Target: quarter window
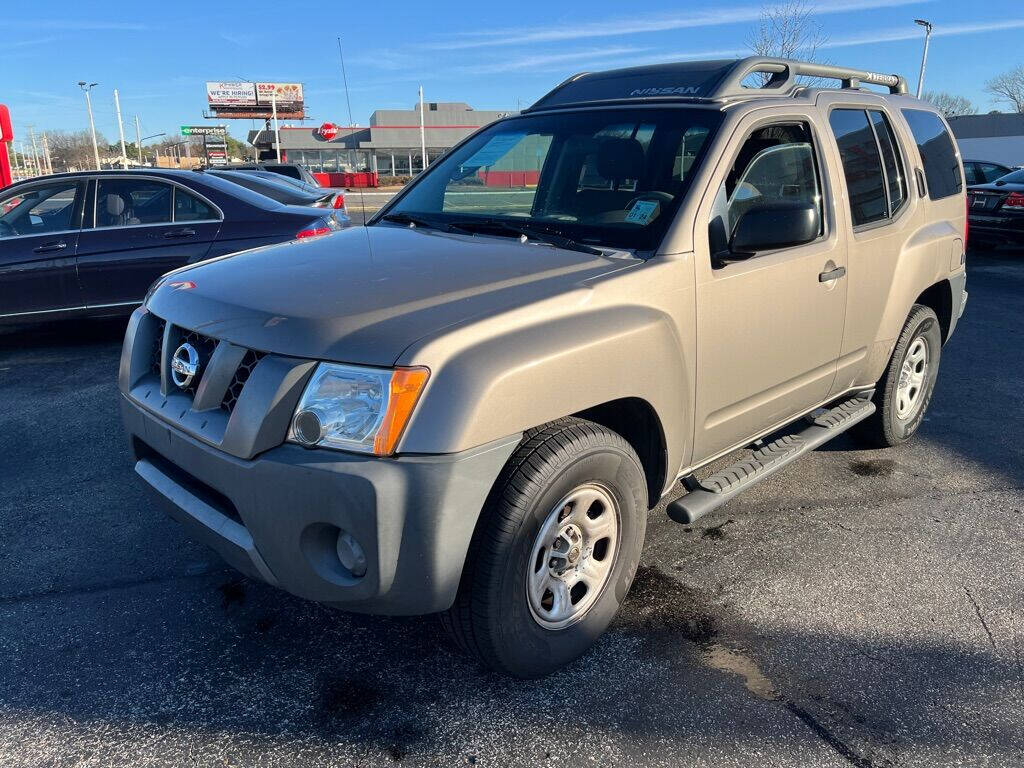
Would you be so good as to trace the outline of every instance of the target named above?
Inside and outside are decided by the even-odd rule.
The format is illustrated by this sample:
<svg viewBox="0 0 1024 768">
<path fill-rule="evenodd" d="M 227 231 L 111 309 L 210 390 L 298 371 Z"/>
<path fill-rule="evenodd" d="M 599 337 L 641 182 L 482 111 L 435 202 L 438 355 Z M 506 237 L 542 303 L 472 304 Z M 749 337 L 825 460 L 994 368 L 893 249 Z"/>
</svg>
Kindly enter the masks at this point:
<svg viewBox="0 0 1024 768">
<path fill-rule="evenodd" d="M 112 227 L 148 224 L 170 223 L 172 219 L 172 187 L 166 183 L 143 179 L 100 179 L 97 184 L 96 227 Z"/>
<path fill-rule="evenodd" d="M 903 109 L 903 114 L 909 125 L 922 158 L 929 197 L 934 200 L 940 199 L 960 193 L 964 187 L 954 144 L 944 124 L 936 114 L 927 110 Z"/>
<path fill-rule="evenodd" d="M 174 221 L 178 222 L 197 221 L 217 219 L 218 217 L 210 206 L 195 196 L 177 187 L 174 193 Z"/>
</svg>

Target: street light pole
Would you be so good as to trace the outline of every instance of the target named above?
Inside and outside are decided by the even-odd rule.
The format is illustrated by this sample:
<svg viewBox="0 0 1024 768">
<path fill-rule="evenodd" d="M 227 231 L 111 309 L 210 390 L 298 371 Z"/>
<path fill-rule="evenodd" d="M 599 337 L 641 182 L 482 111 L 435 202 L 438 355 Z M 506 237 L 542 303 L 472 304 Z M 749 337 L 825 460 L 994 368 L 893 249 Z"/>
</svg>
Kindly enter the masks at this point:
<svg viewBox="0 0 1024 768">
<path fill-rule="evenodd" d="M 79 81 L 78 85 L 84 91 L 88 114 L 94 154 L 95 165 L 97 170 L 101 168 L 98 150 L 97 138 L 96 133 L 91 105 L 90 93 L 91 89 L 97 85 L 97 83 L 88 84 L 84 81 Z"/>
<path fill-rule="evenodd" d="M 120 141 L 122 168 L 127 169 L 128 164 L 123 124 L 119 100 L 118 90 L 114 89 L 113 94 L 116 114 L 118 122 Z"/>
<path fill-rule="evenodd" d="M 42 134 L 42 142 L 44 158 L 46 166 L 46 173 L 53 175 L 52 163 L 47 136 L 44 131 Z"/>
<path fill-rule="evenodd" d="M 921 19 L 915 19 L 915 24 L 922 26 L 925 30 L 925 39 L 917 89 L 916 94 L 917 98 L 921 97 L 922 92 L 929 46 L 930 37 L 932 33 L 933 25 L 928 21 Z"/>
<path fill-rule="evenodd" d="M 275 138 L 276 158 L 279 164 L 281 161 L 280 133 L 278 120 L 276 102 L 276 87 L 272 94 L 272 116 L 274 127 Z"/>
<path fill-rule="evenodd" d="M 135 124 L 137 141 L 136 140 L 137 147 L 138 159 L 140 167 L 143 165 L 141 134 L 140 125 L 138 115 L 134 115 L 134 120 Z"/>
<path fill-rule="evenodd" d="M 421 84 L 419 87 L 420 135 L 421 145 L 421 171 L 426 170 L 427 164 L 427 157 L 425 137 L 425 126 L 424 103 L 423 88 Z M 412 172 L 412 168 L 410 168 L 410 173 Z"/>
</svg>

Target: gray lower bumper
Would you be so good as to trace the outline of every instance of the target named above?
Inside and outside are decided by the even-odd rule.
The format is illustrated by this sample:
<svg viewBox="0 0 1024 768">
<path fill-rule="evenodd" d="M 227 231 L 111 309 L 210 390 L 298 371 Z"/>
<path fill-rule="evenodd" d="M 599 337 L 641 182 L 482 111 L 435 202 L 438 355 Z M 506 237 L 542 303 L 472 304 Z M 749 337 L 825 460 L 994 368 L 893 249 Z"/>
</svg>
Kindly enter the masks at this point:
<svg viewBox="0 0 1024 768">
<path fill-rule="evenodd" d="M 472 532 L 495 478 L 519 442 L 519 435 L 459 454 L 382 459 L 283 445 L 250 460 L 238 459 L 184 434 L 122 397 L 122 413 L 136 462 L 136 470 L 175 518 L 196 538 L 215 548 L 233 567 L 302 597 L 360 612 L 396 614 L 421 614 L 446 610 L 454 600 Z M 337 557 L 336 544 L 339 530 L 347 531 L 360 543 L 368 558 L 366 575 L 355 579 Z"/>
</svg>

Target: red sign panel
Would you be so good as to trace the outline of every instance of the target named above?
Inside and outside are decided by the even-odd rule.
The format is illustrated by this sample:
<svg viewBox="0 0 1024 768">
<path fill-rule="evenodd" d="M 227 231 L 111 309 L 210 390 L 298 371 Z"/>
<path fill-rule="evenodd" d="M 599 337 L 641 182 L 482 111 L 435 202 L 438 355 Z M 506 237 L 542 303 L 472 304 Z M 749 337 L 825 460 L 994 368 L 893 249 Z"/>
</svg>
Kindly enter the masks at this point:
<svg viewBox="0 0 1024 768">
<path fill-rule="evenodd" d="M 318 132 L 322 138 L 329 141 L 335 139 L 339 132 L 339 127 L 335 124 L 329 122 L 325 122 L 319 127 Z"/>
</svg>

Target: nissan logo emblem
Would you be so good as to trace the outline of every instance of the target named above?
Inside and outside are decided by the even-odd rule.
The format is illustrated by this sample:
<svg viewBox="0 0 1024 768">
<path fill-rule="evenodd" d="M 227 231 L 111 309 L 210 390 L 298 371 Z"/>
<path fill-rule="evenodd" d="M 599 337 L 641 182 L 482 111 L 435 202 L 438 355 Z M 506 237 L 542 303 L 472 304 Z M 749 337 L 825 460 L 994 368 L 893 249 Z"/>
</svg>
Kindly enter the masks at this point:
<svg viewBox="0 0 1024 768">
<path fill-rule="evenodd" d="M 193 381 L 200 368 L 199 355 L 196 349 L 190 343 L 182 343 L 175 351 L 171 359 L 171 376 L 175 385 L 182 389 L 188 388 Z"/>
</svg>

